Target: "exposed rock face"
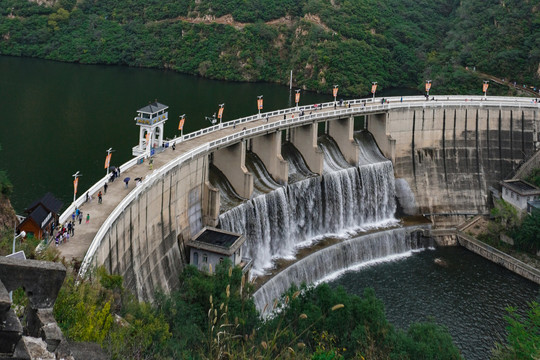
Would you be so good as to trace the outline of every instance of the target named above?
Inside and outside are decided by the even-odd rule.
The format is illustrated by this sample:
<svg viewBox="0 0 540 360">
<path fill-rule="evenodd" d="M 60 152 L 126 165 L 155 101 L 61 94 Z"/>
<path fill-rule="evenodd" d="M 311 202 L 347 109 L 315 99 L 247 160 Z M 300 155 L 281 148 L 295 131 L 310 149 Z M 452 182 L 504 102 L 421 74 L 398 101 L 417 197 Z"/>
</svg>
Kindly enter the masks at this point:
<svg viewBox="0 0 540 360">
<path fill-rule="evenodd" d="M 54 6 L 54 5 L 56 2 L 56 0 L 28 0 L 29 2 L 33 2 L 39 4 L 37 5 L 42 5 L 50 7 Z"/>
<path fill-rule="evenodd" d="M 0 229 L 5 227 L 10 228 L 14 228 L 16 221 L 16 215 L 8 197 L 4 195 L 0 194 Z"/>
<path fill-rule="evenodd" d="M 104 353 L 94 346 L 79 346 L 79 344 L 69 344 L 63 335 L 53 315 L 53 307 L 67 270 L 62 264 L 35 260 L 19 260 L 0 256 L 0 359 L 13 359 L 46 360 L 105 359 Z M 8 292 L 20 287 L 24 288 L 30 304 L 26 307 L 26 312 L 24 328 L 11 306 L 12 304 Z M 84 348 L 90 348 L 91 352 L 84 352 Z M 72 348 L 77 350 L 72 352 Z"/>
</svg>

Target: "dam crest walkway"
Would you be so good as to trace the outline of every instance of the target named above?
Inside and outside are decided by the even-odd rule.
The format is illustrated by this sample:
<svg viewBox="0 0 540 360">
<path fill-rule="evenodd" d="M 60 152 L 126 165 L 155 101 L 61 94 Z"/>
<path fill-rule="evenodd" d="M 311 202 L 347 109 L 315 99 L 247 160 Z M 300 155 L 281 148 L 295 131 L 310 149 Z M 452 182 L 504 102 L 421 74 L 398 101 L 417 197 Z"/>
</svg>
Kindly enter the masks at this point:
<svg viewBox="0 0 540 360">
<path fill-rule="evenodd" d="M 138 156 L 121 165 L 121 177 L 112 183 L 107 176 L 99 180 L 66 209 L 60 217 L 61 224 L 71 219 L 72 214 L 78 207 L 83 213 L 82 223 L 76 225 L 74 238 L 58 247 L 61 253 L 68 261 L 75 258 L 83 261 L 81 269 L 82 274 L 89 268 L 96 250 L 105 233 L 114 221 L 134 198 L 143 191 L 146 185 L 157 179 L 174 167 L 193 158 L 253 137 L 288 128 L 347 117 L 369 115 L 384 113 L 392 109 L 458 107 L 480 107 L 488 105 L 492 107 L 539 107 L 540 103 L 533 102 L 532 98 L 486 97 L 480 96 L 447 96 L 439 95 L 428 101 L 424 96 L 390 97 L 383 103 L 381 98 L 369 98 L 348 100 L 342 105 L 335 105 L 334 101 L 267 112 L 229 121 L 188 134 L 168 141 L 164 151 L 153 156 L 153 169 L 145 162 L 141 163 L 147 154 Z M 127 177 L 134 179 L 138 177 L 144 178 L 138 187 L 132 180 L 127 188 L 122 180 Z M 103 195 L 103 204 L 98 204 L 97 193 L 108 183 L 107 193 Z M 87 193 L 93 198 L 89 202 L 85 202 Z M 86 223 L 86 214 L 90 214 L 90 221 Z M 176 144 L 176 150 L 172 150 L 172 144 Z"/>
</svg>

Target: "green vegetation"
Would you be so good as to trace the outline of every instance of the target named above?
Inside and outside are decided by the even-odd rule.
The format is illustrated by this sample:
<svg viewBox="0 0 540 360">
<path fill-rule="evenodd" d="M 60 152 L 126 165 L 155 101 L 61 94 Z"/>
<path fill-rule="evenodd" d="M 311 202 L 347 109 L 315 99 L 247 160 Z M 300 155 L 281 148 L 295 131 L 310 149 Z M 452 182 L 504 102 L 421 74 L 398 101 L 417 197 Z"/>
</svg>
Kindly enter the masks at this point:
<svg viewBox="0 0 540 360">
<path fill-rule="evenodd" d="M 494 360 L 525 359 L 540 359 L 540 305 L 536 302 L 532 302 L 528 311 L 525 317 L 520 316 L 517 312 L 515 308 L 507 308 L 508 314 L 505 318 L 508 324 L 507 329 L 508 334 L 507 337 L 507 345 L 498 344 L 494 352 Z"/>
<path fill-rule="evenodd" d="M 5 196 L 9 196 L 12 192 L 13 190 L 13 186 L 9 179 L 5 170 L 0 170 L 0 194 Z M 1 150 L 2 149 L 0 145 L 0 152 Z"/>
<path fill-rule="evenodd" d="M 296 86 L 329 93 L 333 84 L 340 84 L 340 94 L 355 96 L 368 94 L 371 81 L 378 81 L 381 87 L 407 86 L 422 90 L 424 79 L 433 79 L 432 93 L 481 93 L 482 78 L 467 67 L 523 84 L 538 83 L 537 66 L 540 61 L 539 0 L 489 0 L 391 0 L 382 2 L 373 0 L 273 0 L 269 1 L 247 0 L 164 0 L 160 1 L 58 0 L 52 8 L 25 0 L 4 0 L 0 9 L 0 54 L 36 57 L 69 62 L 111 64 L 172 69 L 180 72 L 212 78 L 236 81 L 264 81 L 287 83 L 290 69 L 294 70 Z M 491 85 L 490 94 L 507 94 L 509 87 Z M 235 23 L 219 20 L 226 15 Z"/>
<path fill-rule="evenodd" d="M 526 177 L 526 181 L 535 185 L 538 187 L 540 187 L 540 168 L 534 168 L 530 175 Z"/>
<path fill-rule="evenodd" d="M 383 304 L 375 296 L 373 290 L 366 290 L 362 297 L 348 295 L 342 288 L 333 290 L 327 284 L 312 288 L 290 289 L 281 302 L 268 305 L 276 311 L 274 318 L 264 321 L 260 318 L 250 297 L 252 289 L 239 268 L 231 268 L 229 262 L 218 266 L 213 277 L 188 266 L 180 277 L 180 288 L 169 295 L 159 293 L 153 305 L 138 302 L 121 287 L 121 277 L 108 275 L 103 269 L 97 270 L 96 282 L 84 281 L 76 285 L 72 275 L 68 276 L 55 305 L 55 316 L 64 333 L 73 341 L 96 341 L 115 359 L 274 359 L 278 358 L 313 359 L 457 359 L 461 358 L 446 329 L 432 323 L 413 324 L 407 332 L 395 329 L 385 318 Z"/>
<path fill-rule="evenodd" d="M 515 246 L 519 249 L 530 253 L 535 254 L 540 250 L 540 211 L 535 211 L 530 215 L 526 215 L 523 219 L 520 226 L 515 228 L 512 232 L 512 236 L 515 242 Z"/>
<path fill-rule="evenodd" d="M 488 233 L 479 236 L 479 239 L 504 251 L 511 250 L 510 245 L 504 243 L 499 240 L 500 234 L 505 234 L 511 237 L 514 241 L 514 248 L 534 255 L 540 250 L 540 212 L 535 211 L 530 215 L 525 215 L 520 219 L 515 208 L 510 204 L 501 199 L 495 202 L 495 207 L 490 211 L 493 219 L 488 226 Z"/>
</svg>

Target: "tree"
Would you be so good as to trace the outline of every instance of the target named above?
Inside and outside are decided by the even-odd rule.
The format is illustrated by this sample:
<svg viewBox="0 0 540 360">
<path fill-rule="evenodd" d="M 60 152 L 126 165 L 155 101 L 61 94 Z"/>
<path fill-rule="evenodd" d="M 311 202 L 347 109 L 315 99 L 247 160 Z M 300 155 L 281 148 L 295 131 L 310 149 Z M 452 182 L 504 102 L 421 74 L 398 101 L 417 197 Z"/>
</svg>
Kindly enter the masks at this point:
<svg viewBox="0 0 540 360">
<path fill-rule="evenodd" d="M 534 210 L 531 215 L 527 215 L 523 220 L 520 226 L 515 229 L 512 234 L 516 246 L 521 249 L 536 254 L 540 249 L 540 211 Z"/>
<path fill-rule="evenodd" d="M 540 305 L 536 302 L 529 303 L 529 309 L 524 317 L 518 314 L 516 309 L 512 307 L 507 308 L 508 315 L 504 316 L 508 325 L 506 329 L 508 333 L 505 345 L 497 344 L 494 353 L 494 359 L 498 360 L 523 359 L 540 359 Z"/>
<path fill-rule="evenodd" d="M 513 206 L 502 199 L 498 199 L 500 200 L 495 201 L 495 207 L 491 210 L 491 214 L 494 218 L 495 222 L 499 224 L 502 230 L 506 229 L 508 230 L 514 228 L 519 222 L 517 211 Z"/>
</svg>

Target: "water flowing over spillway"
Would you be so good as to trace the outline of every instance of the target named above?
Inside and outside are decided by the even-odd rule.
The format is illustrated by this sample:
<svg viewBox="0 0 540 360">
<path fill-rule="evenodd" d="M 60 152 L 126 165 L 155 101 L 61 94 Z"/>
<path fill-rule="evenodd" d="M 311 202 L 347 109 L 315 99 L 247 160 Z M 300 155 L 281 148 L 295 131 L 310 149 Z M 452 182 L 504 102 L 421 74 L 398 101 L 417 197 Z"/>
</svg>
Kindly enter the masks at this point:
<svg viewBox="0 0 540 360">
<path fill-rule="evenodd" d="M 346 164 L 336 144 L 330 138 L 324 138 L 320 145 L 324 152 L 324 165 L 325 171 L 321 177 L 310 177 L 276 189 L 266 194 L 254 198 L 220 215 L 220 224 L 223 229 L 246 235 L 246 256 L 253 259 L 253 275 L 263 274 L 265 268 L 272 267 L 272 259 L 293 257 L 298 246 L 307 246 L 313 241 L 326 235 L 341 236 L 349 232 L 367 228 L 377 227 L 395 222 L 394 214 L 396 209 L 393 170 L 391 162 L 381 156 L 383 161 L 365 164 L 357 167 Z M 360 141 L 360 145 L 368 148 L 365 152 L 372 153 L 377 145 L 372 140 Z"/>
<path fill-rule="evenodd" d="M 389 260 L 393 258 L 407 256 L 415 250 L 422 249 L 430 245 L 421 235 L 420 229 L 427 228 L 427 225 L 393 229 L 357 237 L 341 242 L 312 254 L 290 266 L 272 278 L 253 294 L 253 298 L 257 308 L 260 312 L 268 305 L 271 311 L 274 300 L 279 298 L 293 284 L 299 285 L 304 282 L 308 284 L 317 282 L 329 277 L 334 277 L 345 270 L 371 262 Z"/>
</svg>

